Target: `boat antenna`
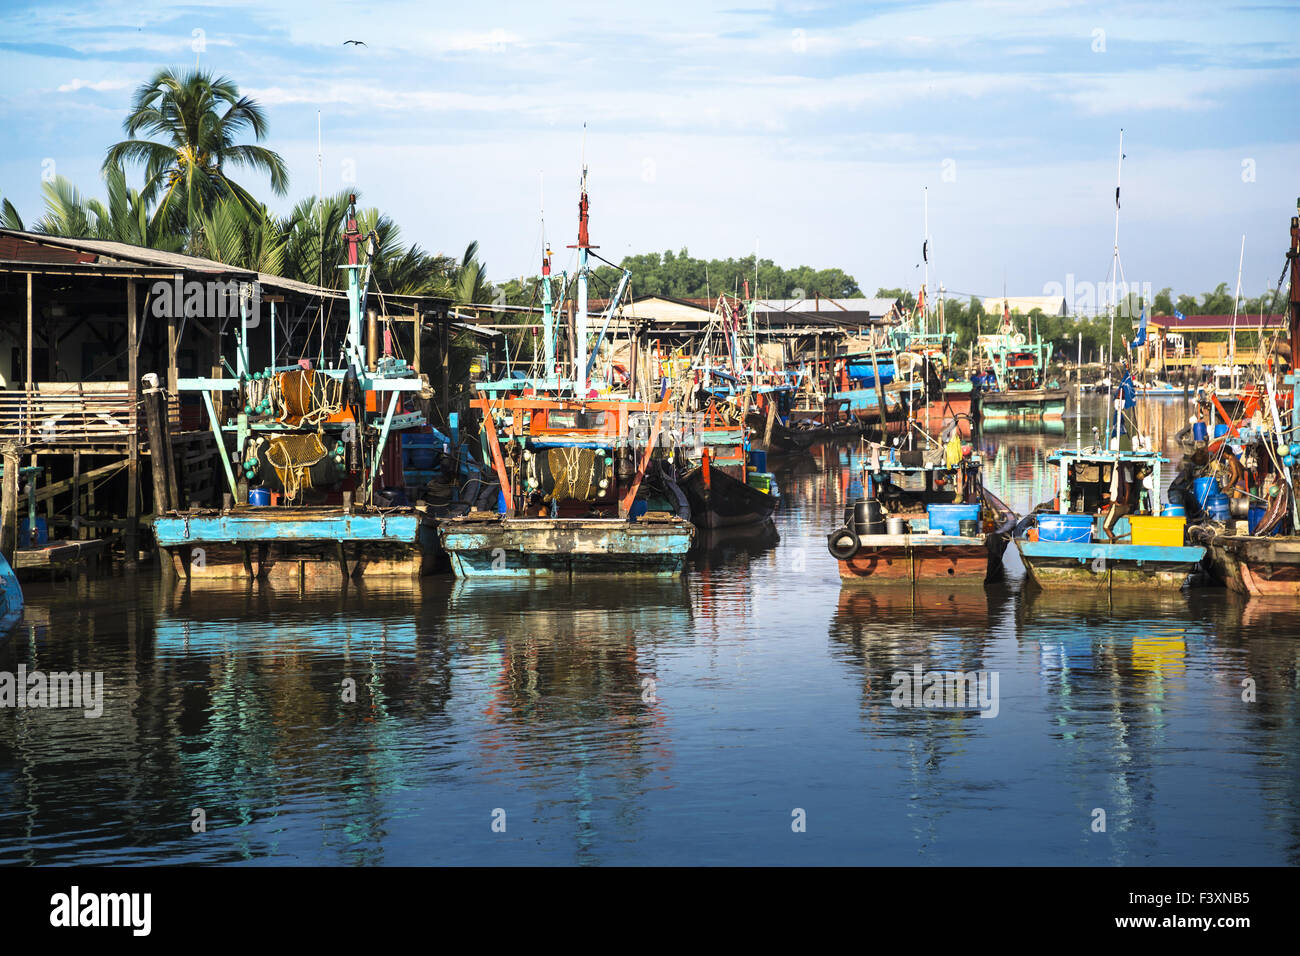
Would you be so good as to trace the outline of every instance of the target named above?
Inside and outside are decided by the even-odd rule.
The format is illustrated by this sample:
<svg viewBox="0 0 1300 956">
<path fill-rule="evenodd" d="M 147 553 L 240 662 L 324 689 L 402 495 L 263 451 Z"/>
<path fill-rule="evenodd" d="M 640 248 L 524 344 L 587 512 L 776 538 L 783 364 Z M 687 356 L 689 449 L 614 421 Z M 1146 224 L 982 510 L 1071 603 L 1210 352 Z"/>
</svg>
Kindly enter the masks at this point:
<svg viewBox="0 0 1300 956">
<path fill-rule="evenodd" d="M 318 284 L 319 312 L 321 324 L 321 349 L 318 363 L 323 365 L 325 352 L 325 317 L 323 287 L 323 267 L 325 251 L 324 236 L 323 175 L 323 161 L 321 119 L 321 111 L 318 107 L 317 113 L 318 125 L 318 141 L 317 160 L 318 182 L 317 207 L 318 219 Z"/>
<path fill-rule="evenodd" d="M 1111 303 L 1107 352 L 1106 376 L 1110 377 L 1113 367 L 1113 347 L 1115 315 L 1118 310 L 1118 305 L 1116 285 L 1120 267 L 1118 241 L 1122 164 L 1124 158 L 1123 145 L 1123 129 L 1121 127 L 1117 166 L 1117 183 L 1115 193 L 1115 212 L 1113 254 L 1111 274 Z M 1108 403 L 1107 410 L 1107 432 L 1106 439 L 1108 452 L 1111 446 L 1110 407 Z M 1116 418 L 1116 429 L 1119 424 L 1119 415 L 1117 411 Z"/>
<path fill-rule="evenodd" d="M 1229 367 L 1232 373 L 1233 388 L 1238 388 L 1238 381 L 1236 371 L 1236 341 L 1238 312 L 1241 292 L 1242 270 L 1244 262 L 1244 247 L 1246 237 L 1243 233 L 1241 244 L 1235 294 L 1231 336 L 1229 342 Z"/>
<path fill-rule="evenodd" d="M 928 215 L 928 186 L 923 186 L 923 265 L 924 263 L 921 303 L 922 335 L 928 334 L 928 317 L 927 313 L 928 307 L 927 295 L 928 291 L 928 260 L 929 248 Z"/>
</svg>

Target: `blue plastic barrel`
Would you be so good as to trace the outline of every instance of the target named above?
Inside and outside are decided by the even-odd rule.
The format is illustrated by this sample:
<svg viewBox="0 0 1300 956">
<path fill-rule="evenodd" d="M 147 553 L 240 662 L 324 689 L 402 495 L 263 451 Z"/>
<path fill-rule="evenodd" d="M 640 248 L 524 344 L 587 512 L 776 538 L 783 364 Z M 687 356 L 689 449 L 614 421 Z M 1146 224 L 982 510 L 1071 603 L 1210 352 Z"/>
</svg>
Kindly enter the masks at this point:
<svg viewBox="0 0 1300 956">
<path fill-rule="evenodd" d="M 505 497 L 503 491 L 499 491 L 498 496 L 497 510 L 499 514 L 505 514 L 507 511 L 507 507 Z"/>
<path fill-rule="evenodd" d="M 269 489 L 261 488 L 252 488 L 249 493 L 249 505 L 261 507 L 269 506 L 271 502 Z"/>
<path fill-rule="evenodd" d="M 1186 511 L 1184 506 L 1170 503 L 1164 506 L 1162 512 L 1162 516 L 1171 517 L 1185 517 Z"/>
<path fill-rule="evenodd" d="M 1204 441 L 1208 440 L 1208 431 L 1204 422 L 1194 422 L 1192 429 L 1193 441 Z"/>
<path fill-rule="evenodd" d="M 1038 518 L 1039 540 L 1047 541 L 1086 543 L 1092 540 L 1093 516 L 1084 514 L 1040 514 Z"/>
<path fill-rule="evenodd" d="M 1248 528 L 1251 535 L 1255 534 L 1257 528 L 1264 518 L 1268 510 L 1268 506 L 1263 504 L 1251 505 L 1248 510 Z M 1280 524 L 1272 530 L 1269 534 L 1277 534 L 1280 529 Z"/>
<path fill-rule="evenodd" d="M 42 515 L 35 518 L 35 534 L 30 533 L 29 520 L 26 516 L 21 520 L 18 541 L 21 546 L 42 546 L 49 543 L 47 520 Z"/>
<path fill-rule="evenodd" d="M 1230 518 L 1230 508 L 1228 495 L 1222 493 L 1209 496 L 1206 503 L 1206 509 L 1212 519 L 1219 521 L 1227 522 Z"/>
<path fill-rule="evenodd" d="M 750 463 L 754 471 L 763 472 L 767 472 L 767 452 L 763 450 L 751 449 L 750 454 Z"/>
<path fill-rule="evenodd" d="M 1194 484 L 1195 499 L 1200 507 L 1205 508 L 1208 499 L 1220 493 L 1220 487 L 1217 478 L 1212 475 L 1195 479 Z"/>
</svg>

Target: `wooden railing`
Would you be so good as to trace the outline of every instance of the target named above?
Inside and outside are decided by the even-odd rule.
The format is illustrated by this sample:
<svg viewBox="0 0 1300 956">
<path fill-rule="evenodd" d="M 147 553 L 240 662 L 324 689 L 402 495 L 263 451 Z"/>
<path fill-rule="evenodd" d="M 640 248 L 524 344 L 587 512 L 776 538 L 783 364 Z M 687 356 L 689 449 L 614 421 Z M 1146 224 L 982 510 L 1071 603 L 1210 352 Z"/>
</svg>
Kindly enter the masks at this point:
<svg viewBox="0 0 1300 956">
<path fill-rule="evenodd" d="M 29 390 L 21 388 L 0 391 L 0 442 L 16 442 L 28 446 L 111 445 L 125 444 L 137 425 L 137 412 L 131 402 L 128 382 L 85 382 L 81 383 L 39 383 Z"/>
</svg>

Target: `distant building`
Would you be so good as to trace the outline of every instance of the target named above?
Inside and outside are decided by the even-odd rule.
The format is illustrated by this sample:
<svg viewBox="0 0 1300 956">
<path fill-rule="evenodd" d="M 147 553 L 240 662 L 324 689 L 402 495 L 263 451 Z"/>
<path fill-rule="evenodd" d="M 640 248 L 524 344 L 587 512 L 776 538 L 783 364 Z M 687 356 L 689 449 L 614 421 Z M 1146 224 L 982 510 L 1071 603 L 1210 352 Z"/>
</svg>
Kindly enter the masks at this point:
<svg viewBox="0 0 1300 956">
<path fill-rule="evenodd" d="M 899 300 L 887 298 L 834 298 L 816 296 L 802 299 L 755 299 L 755 321 L 763 331 L 799 335 L 841 332 L 845 333 L 858 332 L 864 328 L 893 324 L 903 318 L 903 307 Z M 658 295 L 635 298 L 632 304 L 624 306 L 624 315 L 646 321 L 651 335 L 691 335 L 709 326 L 716 308 L 716 299 L 682 299 Z M 589 313 L 599 315 L 608 305 L 608 300 L 599 299 L 589 302 Z"/>
<path fill-rule="evenodd" d="M 1043 315 L 1058 316 L 1065 316 L 1069 314 L 1065 296 L 1001 296 L 983 298 L 983 308 L 987 315 L 1003 315 L 1005 305 L 1008 311 L 1026 316 L 1037 308 Z"/>
</svg>

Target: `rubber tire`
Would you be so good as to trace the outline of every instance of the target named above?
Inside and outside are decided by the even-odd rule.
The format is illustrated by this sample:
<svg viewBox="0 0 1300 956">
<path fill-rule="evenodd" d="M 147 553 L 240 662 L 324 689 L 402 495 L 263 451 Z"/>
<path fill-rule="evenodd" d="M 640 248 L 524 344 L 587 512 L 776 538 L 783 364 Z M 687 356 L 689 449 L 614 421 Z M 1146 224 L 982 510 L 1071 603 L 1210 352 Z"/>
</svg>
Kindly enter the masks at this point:
<svg viewBox="0 0 1300 956">
<path fill-rule="evenodd" d="M 833 531 L 827 538 L 827 544 L 829 553 L 838 560 L 849 560 L 860 550 L 860 540 L 854 529 L 846 526 Z M 846 549 L 836 549 L 836 542 L 847 537 L 851 545 Z"/>
</svg>

